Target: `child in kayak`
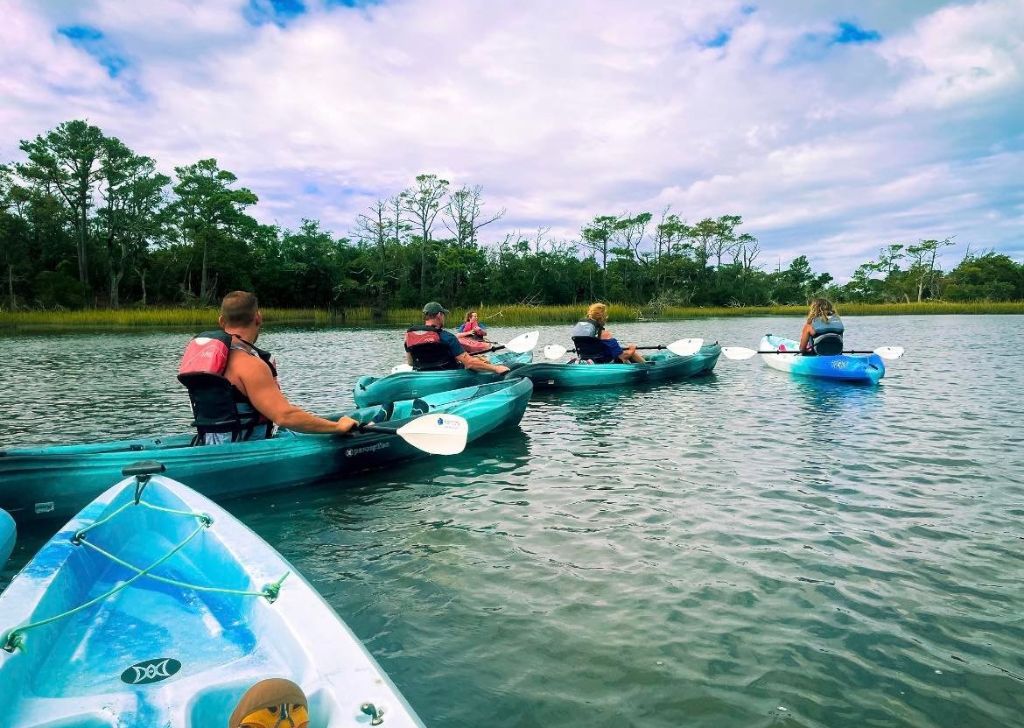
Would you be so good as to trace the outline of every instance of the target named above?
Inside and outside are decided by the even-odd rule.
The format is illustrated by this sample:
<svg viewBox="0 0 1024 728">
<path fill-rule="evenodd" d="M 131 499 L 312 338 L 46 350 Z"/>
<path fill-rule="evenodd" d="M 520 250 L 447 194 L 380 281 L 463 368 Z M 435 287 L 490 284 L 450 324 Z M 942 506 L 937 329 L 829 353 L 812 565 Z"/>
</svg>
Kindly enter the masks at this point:
<svg viewBox="0 0 1024 728">
<path fill-rule="evenodd" d="M 456 335 L 465 350 L 469 353 L 475 355 L 490 351 L 492 344 L 486 340 L 486 331 L 484 326 L 478 322 L 477 311 L 468 311 L 464 323 L 456 329 Z"/>
<path fill-rule="evenodd" d="M 457 334 L 472 334 L 482 339 L 486 337 L 486 327 L 479 322 L 477 312 L 473 310 L 467 312 L 464 323 L 457 329 Z"/>
<path fill-rule="evenodd" d="M 595 364 L 606 363 L 641 363 L 646 360 L 637 352 L 635 343 L 622 347 L 607 328 L 607 305 L 602 303 L 595 303 L 588 308 L 586 319 L 577 323 L 570 332 L 580 360 L 588 360 Z"/>
<path fill-rule="evenodd" d="M 801 333 L 799 347 L 802 354 L 807 355 L 836 355 L 842 352 L 844 344 L 843 340 L 844 326 L 833 305 L 827 298 L 816 298 L 811 301 L 809 312 Z"/>
</svg>

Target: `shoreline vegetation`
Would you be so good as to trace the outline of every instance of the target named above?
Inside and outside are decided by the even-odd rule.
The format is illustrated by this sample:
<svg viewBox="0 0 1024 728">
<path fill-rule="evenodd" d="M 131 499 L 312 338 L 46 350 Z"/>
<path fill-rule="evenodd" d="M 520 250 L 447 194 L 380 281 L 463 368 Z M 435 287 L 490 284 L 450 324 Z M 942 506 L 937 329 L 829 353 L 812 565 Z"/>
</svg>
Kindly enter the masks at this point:
<svg viewBox="0 0 1024 728">
<path fill-rule="evenodd" d="M 735 211 L 697 219 L 671 207 L 596 215 L 576 231 L 553 236 L 543 225 L 532 235 L 497 224 L 508 212 L 488 205 L 480 185 L 457 185 L 432 173 L 419 174 L 409 186 L 376 200 L 355 217 L 347 234 L 328 230 L 316 219 L 303 219 L 296 230 L 262 223 L 253 215 L 260 198 L 212 157 L 161 172 L 157 160 L 137 153 L 85 120 L 71 120 L 19 144 L 20 158 L 0 164 L 0 307 L 19 313 L 3 316 L 0 326 L 210 326 L 210 311 L 229 290 L 256 291 L 263 306 L 291 324 L 401 325 L 427 301 L 441 301 L 456 311 L 483 301 L 518 302 L 523 308 L 489 306 L 507 318 L 494 323 L 563 323 L 574 319 L 581 304 L 596 300 L 621 303 L 611 314 L 618 321 L 794 312 L 773 304 L 792 304 L 801 310 L 810 298 L 824 295 L 852 314 L 860 304 L 895 304 L 866 310 L 879 313 L 915 312 L 903 303 L 927 304 L 925 312 L 1001 312 L 1004 302 L 1024 301 L 1024 263 L 975 241 L 921 230 L 918 241 L 878 239 L 878 255 L 859 264 L 845 283 L 814 267 L 807 255 L 766 260 L 759 241 Z M 949 259 L 958 245 L 963 258 L 953 265 Z"/>
<path fill-rule="evenodd" d="M 152 308 L 127 309 L 43 310 L 0 311 L 0 332 L 33 329 L 75 330 L 156 328 L 165 327 L 198 329 L 216 327 L 218 312 L 216 308 Z M 394 327 L 411 325 L 422 317 L 417 308 L 399 308 L 375 311 L 367 306 L 340 310 L 263 308 L 264 318 L 268 325 L 297 325 L 335 327 Z M 807 306 L 801 305 L 716 307 L 638 306 L 627 304 L 609 304 L 610 320 L 622 323 L 751 316 L 806 316 Z M 840 304 L 840 312 L 846 316 L 877 315 L 937 315 L 1024 314 L 1024 301 L 1010 302 L 936 302 L 884 304 L 850 303 Z M 475 308 L 485 324 L 495 327 L 574 323 L 584 314 L 586 305 L 481 305 Z M 465 312 L 453 309 L 453 313 L 458 315 Z"/>
</svg>

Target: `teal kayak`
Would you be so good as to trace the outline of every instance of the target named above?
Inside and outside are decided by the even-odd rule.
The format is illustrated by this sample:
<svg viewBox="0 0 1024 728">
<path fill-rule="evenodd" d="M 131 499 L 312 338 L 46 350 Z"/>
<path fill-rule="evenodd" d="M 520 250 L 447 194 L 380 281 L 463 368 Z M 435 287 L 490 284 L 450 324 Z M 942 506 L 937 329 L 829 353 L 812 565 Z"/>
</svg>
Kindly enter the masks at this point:
<svg viewBox="0 0 1024 728">
<path fill-rule="evenodd" d="M 885 363 L 881 356 L 873 353 L 861 355 L 851 354 L 806 356 L 799 353 L 799 342 L 770 334 L 767 334 L 760 342 L 759 351 L 782 351 L 795 352 L 791 354 L 762 354 L 763 361 L 771 368 L 799 375 L 832 380 L 866 384 L 875 384 L 885 375 Z"/>
<path fill-rule="evenodd" d="M 422 452 L 395 435 L 365 431 L 349 436 L 298 434 L 280 430 L 273 438 L 216 445 L 190 446 L 192 433 L 153 438 L 89 444 L 9 449 L 0 453 L 0 505 L 19 521 L 45 517 L 67 517 L 83 507 L 119 475 L 123 467 L 142 458 L 158 460 L 166 466 L 168 475 L 214 498 L 225 498 L 286 487 L 354 473 L 421 456 Z M 499 427 L 520 422 L 533 388 L 527 380 L 509 380 L 434 394 L 422 398 L 356 410 L 347 414 L 362 422 L 385 422 L 395 427 L 427 413 L 457 414 L 468 421 L 470 442 Z"/>
<path fill-rule="evenodd" d="M 458 388 L 499 381 L 505 376 L 489 372 L 479 372 L 466 369 L 432 371 L 413 371 L 393 373 L 383 377 L 362 376 L 358 379 L 354 388 L 353 397 L 357 407 L 366 407 L 399 400 L 411 399 Z M 491 356 L 489 360 L 494 364 L 507 366 L 514 370 L 532 361 L 532 352 L 520 353 L 505 352 Z"/>
<path fill-rule="evenodd" d="M 6 563 L 12 552 L 16 542 L 16 527 L 14 519 L 5 510 L 0 510 L 0 569 L 2 569 Z"/>
<path fill-rule="evenodd" d="M 275 550 L 221 507 L 180 483 L 152 472 L 159 464 L 137 462 L 136 475 L 104 491 L 56 534 L 12 581 L 0 599 L 0 680 L 5 725 L 27 728 L 113 727 L 131 728 L 224 726 L 245 690 L 265 678 L 289 678 L 307 695 L 311 726 L 369 726 L 372 715 L 385 709 L 385 726 L 412 728 L 423 724 L 367 650 L 300 573 Z"/>
<path fill-rule="evenodd" d="M 690 356 L 678 356 L 666 350 L 657 351 L 645 356 L 647 362 L 638 364 L 588 364 L 555 362 L 535 363 L 516 369 L 513 375 L 531 379 L 536 389 L 577 388 L 596 388 L 630 386 L 688 378 L 710 373 L 714 369 L 721 352 L 720 346 L 716 343 L 703 345 L 698 352 Z"/>
</svg>

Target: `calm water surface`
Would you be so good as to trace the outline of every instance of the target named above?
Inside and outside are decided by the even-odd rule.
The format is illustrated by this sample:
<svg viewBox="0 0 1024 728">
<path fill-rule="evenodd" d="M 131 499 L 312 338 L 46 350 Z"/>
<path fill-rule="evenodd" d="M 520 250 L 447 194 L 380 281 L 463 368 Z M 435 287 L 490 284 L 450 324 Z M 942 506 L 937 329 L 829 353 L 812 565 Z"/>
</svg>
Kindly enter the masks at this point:
<svg viewBox="0 0 1024 728">
<path fill-rule="evenodd" d="M 860 349 L 893 343 L 909 350 L 875 389 L 800 379 L 748 362 L 722 361 L 710 378 L 642 390 L 535 397 L 520 427 L 484 439 L 457 457 L 427 460 L 357 478 L 229 502 L 227 507 L 299 567 L 365 643 L 429 726 L 887 726 L 1024 726 L 1024 368 L 1024 317 L 850 317 L 848 342 Z M 185 394 L 173 377 L 187 333 L 0 337 L 0 445 L 106 439 L 179 430 L 189 423 Z M 351 387 L 358 374 L 382 372 L 401 359 L 400 332 L 373 330 L 266 331 L 260 342 L 277 353 L 288 397 L 313 409 L 330 410 L 351 403 Z M 613 326 L 620 338 L 655 344 L 692 336 L 753 347 L 764 332 L 796 333 L 799 320 L 747 318 Z M 3 585 L 51 533 L 37 528 L 21 535 L 19 549 L 0 577 Z M 540 343 L 568 343 L 563 329 L 547 327 Z M 494 328 L 497 340 L 525 331 Z"/>
</svg>

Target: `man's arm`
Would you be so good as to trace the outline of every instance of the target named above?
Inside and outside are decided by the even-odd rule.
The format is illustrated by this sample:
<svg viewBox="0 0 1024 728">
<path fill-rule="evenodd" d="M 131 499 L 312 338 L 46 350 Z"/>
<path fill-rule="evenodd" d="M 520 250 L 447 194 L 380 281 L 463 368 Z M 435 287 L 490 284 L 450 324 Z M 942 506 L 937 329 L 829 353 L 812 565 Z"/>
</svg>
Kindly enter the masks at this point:
<svg viewBox="0 0 1024 728">
<path fill-rule="evenodd" d="M 501 365 L 494 365 L 484 359 L 472 356 L 464 352 L 455 359 L 466 368 L 475 371 L 486 371 L 501 374 L 509 371 L 509 367 Z"/>
<path fill-rule="evenodd" d="M 344 416 L 336 422 L 318 417 L 290 403 L 280 390 L 267 367 L 260 361 L 253 358 L 247 358 L 238 362 L 238 375 L 245 393 L 256 410 L 279 426 L 298 432 L 314 434 L 345 434 L 358 425 L 358 421 Z"/>
</svg>

